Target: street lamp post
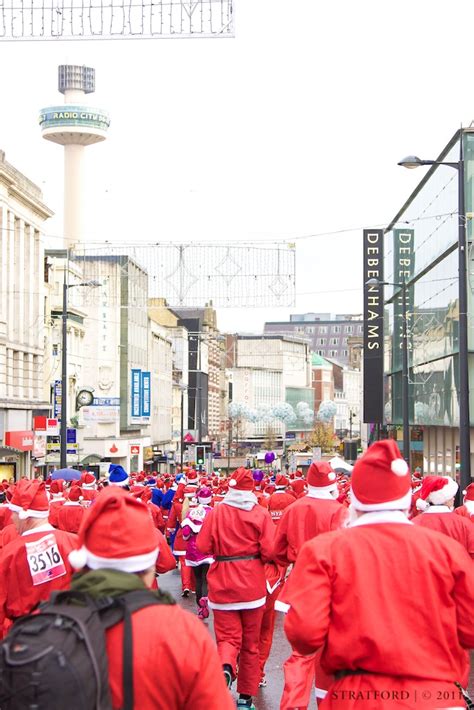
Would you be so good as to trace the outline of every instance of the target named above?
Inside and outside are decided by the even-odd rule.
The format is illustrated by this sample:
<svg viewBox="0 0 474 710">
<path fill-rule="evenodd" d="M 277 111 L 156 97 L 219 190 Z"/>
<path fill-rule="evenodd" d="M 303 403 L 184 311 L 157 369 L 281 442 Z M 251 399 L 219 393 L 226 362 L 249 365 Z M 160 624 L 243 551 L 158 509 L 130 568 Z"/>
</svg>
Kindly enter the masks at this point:
<svg viewBox="0 0 474 710">
<path fill-rule="evenodd" d="M 187 389 L 187 385 L 182 382 L 179 385 L 181 392 L 181 399 L 180 422 L 180 472 L 183 473 L 183 467 L 184 461 L 183 457 L 184 453 L 184 393 Z"/>
<path fill-rule="evenodd" d="M 63 289 L 62 312 L 62 359 L 61 368 L 61 409 L 60 432 L 60 468 L 67 468 L 67 426 L 68 404 L 67 361 L 67 324 L 68 302 L 68 289 L 75 287 L 97 287 L 101 285 L 100 282 L 93 280 L 75 284 L 67 284 L 67 270 L 66 266 L 64 270 Z"/>
<path fill-rule="evenodd" d="M 407 301 L 406 294 L 407 284 L 405 281 L 398 283 L 388 282 L 373 278 L 366 281 L 366 286 L 380 286 L 389 285 L 400 288 L 402 293 L 402 414 L 403 436 L 403 455 L 406 462 L 410 465 L 410 437 L 409 414 L 409 383 L 408 360 L 408 340 L 407 317 Z"/>
<path fill-rule="evenodd" d="M 398 163 L 398 165 L 411 169 L 421 166 L 446 166 L 458 170 L 458 228 L 459 316 L 459 416 L 460 420 L 459 429 L 461 471 L 460 472 L 460 490 L 465 489 L 471 482 L 470 433 L 469 388 L 468 335 L 467 270 L 467 244 L 465 206 L 464 171 L 463 134 L 461 130 L 460 135 L 460 150 L 458 162 L 422 160 L 416 156 L 409 156 Z"/>
</svg>

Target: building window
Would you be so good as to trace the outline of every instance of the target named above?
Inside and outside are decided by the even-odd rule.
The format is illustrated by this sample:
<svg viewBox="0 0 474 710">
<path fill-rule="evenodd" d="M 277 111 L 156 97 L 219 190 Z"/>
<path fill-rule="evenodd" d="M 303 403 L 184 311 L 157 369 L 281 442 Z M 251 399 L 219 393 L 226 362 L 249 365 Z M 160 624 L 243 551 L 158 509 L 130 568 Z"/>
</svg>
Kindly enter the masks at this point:
<svg viewBox="0 0 474 710">
<path fill-rule="evenodd" d="M 319 329 L 319 334 L 327 334 L 327 326 L 320 326 Z"/>
<path fill-rule="evenodd" d="M 338 353 L 338 351 L 336 350 L 331 350 L 330 353 L 330 357 L 337 357 Z"/>
<path fill-rule="evenodd" d="M 344 350 L 343 349 L 342 354 L 344 357 L 348 357 L 348 350 Z"/>
<path fill-rule="evenodd" d="M 318 355 L 322 356 L 324 355 L 324 351 L 322 350 L 318 350 L 316 351 Z"/>
<path fill-rule="evenodd" d="M 58 355 L 58 344 L 53 344 L 52 349 L 52 355 L 53 357 L 57 357 Z"/>
<path fill-rule="evenodd" d="M 363 333 L 363 325 L 359 325 L 358 328 L 358 333 L 361 334 Z"/>
<path fill-rule="evenodd" d="M 347 345 L 348 339 L 347 337 L 341 339 L 343 340 L 341 341 L 343 345 Z"/>
<path fill-rule="evenodd" d="M 308 327 L 306 327 L 306 330 L 305 328 L 307 334 L 313 334 L 314 332 L 314 327 L 312 326 Z"/>
<path fill-rule="evenodd" d="M 353 326 L 351 325 L 349 325 L 345 327 L 345 332 L 351 334 L 353 333 Z"/>
<path fill-rule="evenodd" d="M 327 345 L 326 344 L 326 338 L 320 338 L 318 341 L 318 345 L 323 346 Z"/>
<path fill-rule="evenodd" d="M 332 332 L 335 333 L 340 333 L 341 331 L 341 327 L 339 326 L 333 326 L 333 328 Z"/>
<path fill-rule="evenodd" d="M 330 345 L 336 346 L 338 345 L 339 339 L 337 338 L 331 338 L 330 341 Z"/>
</svg>

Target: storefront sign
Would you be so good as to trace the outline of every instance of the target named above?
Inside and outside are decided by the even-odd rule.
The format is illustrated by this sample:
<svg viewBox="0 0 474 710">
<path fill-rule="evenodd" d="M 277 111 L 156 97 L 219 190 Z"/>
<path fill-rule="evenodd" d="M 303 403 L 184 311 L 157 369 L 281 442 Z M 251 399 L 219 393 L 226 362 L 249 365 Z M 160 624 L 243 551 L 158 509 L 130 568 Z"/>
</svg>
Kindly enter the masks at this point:
<svg viewBox="0 0 474 710">
<path fill-rule="evenodd" d="M 393 249 L 394 257 L 393 270 L 395 283 L 400 283 L 409 282 L 414 274 L 415 259 L 414 240 L 414 229 L 393 229 Z M 394 301 L 394 321 L 392 370 L 401 370 L 402 366 L 403 331 L 403 296 L 402 289 L 397 289 L 398 292 L 397 297 Z M 410 321 L 410 317 L 413 312 L 413 308 L 414 286 L 406 287 L 407 328 Z M 409 333 L 409 339 L 408 348 L 410 349 L 411 338 Z"/>
<path fill-rule="evenodd" d="M 383 316 L 384 312 L 383 291 L 383 286 L 365 286 L 366 282 L 370 279 L 376 279 L 383 282 L 383 229 L 365 229 L 363 233 L 363 293 L 364 333 L 364 423 L 382 423 L 384 406 L 384 357 L 383 353 L 384 337 Z"/>
<path fill-rule="evenodd" d="M 44 432 L 52 435 L 58 432 L 59 423 L 57 419 L 48 418 L 44 416 L 38 416 L 33 418 L 33 427 L 35 432 Z"/>
<path fill-rule="evenodd" d="M 136 456 L 140 455 L 140 445 L 130 445 L 130 454 L 131 456 L 138 455 Z"/>
<path fill-rule="evenodd" d="M 132 369 L 131 374 L 131 418 L 139 418 L 141 415 L 141 369 Z"/>
<path fill-rule="evenodd" d="M 141 372 L 141 416 L 145 418 L 149 418 L 151 414 L 151 372 Z"/>
<path fill-rule="evenodd" d="M 43 458 L 46 454 L 46 435 L 36 434 L 35 432 L 32 454 L 35 459 Z"/>
<path fill-rule="evenodd" d="M 62 390 L 62 385 L 61 380 L 55 380 L 53 390 L 53 414 L 56 419 L 60 419 L 61 417 Z"/>
<path fill-rule="evenodd" d="M 34 443 L 34 431 L 13 431 L 11 432 L 5 432 L 4 437 L 4 441 L 5 445 L 17 449 L 21 451 L 32 451 Z"/>
</svg>

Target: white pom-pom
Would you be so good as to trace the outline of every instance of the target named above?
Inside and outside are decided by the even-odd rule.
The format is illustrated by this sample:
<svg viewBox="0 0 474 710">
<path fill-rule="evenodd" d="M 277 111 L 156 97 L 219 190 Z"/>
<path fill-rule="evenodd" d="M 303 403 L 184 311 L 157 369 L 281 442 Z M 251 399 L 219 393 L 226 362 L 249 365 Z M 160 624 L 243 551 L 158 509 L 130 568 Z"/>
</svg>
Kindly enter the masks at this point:
<svg viewBox="0 0 474 710">
<path fill-rule="evenodd" d="M 399 458 L 392 461 L 391 464 L 391 470 L 395 475 L 399 476 L 403 476 L 407 474 L 409 469 L 408 470 L 408 465 L 404 459 Z"/>
<path fill-rule="evenodd" d="M 334 481 L 336 478 L 336 474 L 334 472 L 330 472 L 328 475 L 328 480 L 330 481 Z"/>
<path fill-rule="evenodd" d="M 237 485 L 237 481 L 234 479 L 230 479 L 229 482 L 229 486 L 231 487 L 235 487 Z"/>
<path fill-rule="evenodd" d="M 86 566 L 87 562 L 87 551 L 85 547 L 78 548 L 79 549 L 71 551 L 68 556 L 69 561 L 72 567 L 77 570 L 81 569 Z"/>
<path fill-rule="evenodd" d="M 463 496 L 467 495 L 467 490 L 463 490 L 462 493 Z"/>
<path fill-rule="evenodd" d="M 417 510 L 424 512 L 425 511 L 430 507 L 428 502 L 422 498 L 418 498 L 416 502 L 416 506 Z"/>
</svg>

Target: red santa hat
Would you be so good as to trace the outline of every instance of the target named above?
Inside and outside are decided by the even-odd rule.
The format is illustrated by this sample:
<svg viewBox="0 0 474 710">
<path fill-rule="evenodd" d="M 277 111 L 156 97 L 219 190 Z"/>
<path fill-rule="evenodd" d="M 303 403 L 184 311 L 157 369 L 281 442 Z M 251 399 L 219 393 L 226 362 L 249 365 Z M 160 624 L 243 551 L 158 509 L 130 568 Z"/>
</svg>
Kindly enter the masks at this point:
<svg viewBox="0 0 474 710">
<path fill-rule="evenodd" d="M 324 461 L 316 461 L 310 465 L 307 476 L 307 482 L 308 486 L 317 488 L 320 491 L 325 491 L 329 492 L 337 490 L 336 475 L 329 463 Z"/>
<path fill-rule="evenodd" d="M 467 487 L 462 493 L 464 498 L 463 499 L 465 503 L 466 499 L 468 501 L 474 501 L 474 483 L 470 483 Z"/>
<path fill-rule="evenodd" d="M 196 493 L 197 490 L 195 485 L 191 484 L 187 484 L 184 488 L 183 494 L 185 498 L 191 499 L 191 498 L 195 497 Z"/>
<path fill-rule="evenodd" d="M 49 514 L 49 502 L 44 481 L 22 479 L 16 485 L 9 507 L 12 512 L 18 513 L 20 520 L 31 518 L 37 518 L 39 519 L 48 518 Z"/>
<path fill-rule="evenodd" d="M 399 510 L 409 510 L 411 501 L 411 479 L 408 466 L 402 457 L 395 440 L 390 439 L 375 442 L 355 464 L 352 474 L 352 485 L 351 502 L 353 507 L 360 511 Z"/>
<path fill-rule="evenodd" d="M 71 566 L 77 570 L 86 566 L 91 569 L 112 569 L 131 573 L 145 571 L 155 564 L 158 554 L 158 541 L 156 531 L 146 506 L 123 489 L 115 486 L 108 487 L 101 492 L 84 516 L 78 534 L 79 549 L 73 551 L 68 555 Z"/>
<path fill-rule="evenodd" d="M 289 484 L 289 480 L 283 475 L 280 474 L 276 476 L 275 485 L 276 490 L 284 490 Z"/>
<path fill-rule="evenodd" d="M 68 500 L 71 502 L 79 502 L 83 500 L 84 498 L 83 493 L 79 485 L 75 485 L 73 486 L 72 486 L 68 493 Z"/>
<path fill-rule="evenodd" d="M 64 480 L 60 479 L 52 481 L 50 488 L 50 494 L 54 497 L 62 497 L 65 489 L 65 484 Z"/>
<path fill-rule="evenodd" d="M 80 482 L 81 482 L 81 486 L 85 489 L 94 489 L 96 488 L 96 484 L 97 482 L 95 477 L 92 473 L 88 472 L 84 472 L 81 477 Z"/>
<path fill-rule="evenodd" d="M 431 505 L 442 505 L 453 498 L 456 494 L 458 489 L 458 484 L 450 476 L 440 476 L 430 475 L 424 477 L 416 504 L 417 509 L 421 511 L 426 511 Z"/>
<path fill-rule="evenodd" d="M 241 467 L 235 470 L 228 482 L 229 487 L 234 490 L 249 491 L 253 491 L 254 487 L 254 480 L 251 471 L 244 468 L 245 467 Z"/>
</svg>

